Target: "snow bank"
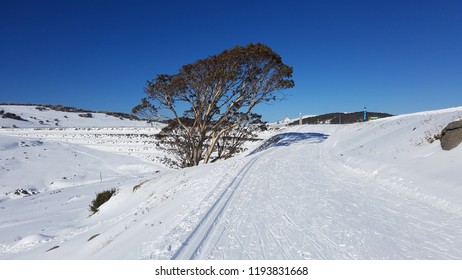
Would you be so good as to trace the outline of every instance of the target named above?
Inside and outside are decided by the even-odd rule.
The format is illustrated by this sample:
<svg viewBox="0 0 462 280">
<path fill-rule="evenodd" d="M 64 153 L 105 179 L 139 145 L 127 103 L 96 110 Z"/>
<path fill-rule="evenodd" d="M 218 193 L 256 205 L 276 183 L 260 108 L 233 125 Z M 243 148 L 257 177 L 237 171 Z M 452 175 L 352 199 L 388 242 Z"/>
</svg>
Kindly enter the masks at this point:
<svg viewBox="0 0 462 280">
<path fill-rule="evenodd" d="M 441 150 L 440 142 L 434 138 L 449 123 L 455 120 L 462 119 L 462 107 L 397 116 L 380 120 L 343 126 L 338 127 L 326 147 L 330 162 L 338 163 L 361 175 L 374 177 L 406 195 L 422 197 L 435 205 L 462 213 L 462 175 L 460 171 L 462 166 L 462 146 L 450 151 Z"/>
</svg>

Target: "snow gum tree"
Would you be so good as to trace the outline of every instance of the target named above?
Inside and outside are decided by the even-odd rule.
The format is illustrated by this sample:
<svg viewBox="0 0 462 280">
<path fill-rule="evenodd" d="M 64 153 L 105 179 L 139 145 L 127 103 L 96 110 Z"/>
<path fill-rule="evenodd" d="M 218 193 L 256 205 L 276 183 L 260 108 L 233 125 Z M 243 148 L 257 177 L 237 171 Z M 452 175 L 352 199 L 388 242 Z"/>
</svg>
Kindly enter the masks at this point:
<svg viewBox="0 0 462 280">
<path fill-rule="evenodd" d="M 197 165 L 201 162 L 206 163 L 221 158 L 227 158 L 239 150 L 244 141 L 251 133 L 250 125 L 257 123 L 261 117 L 252 112 L 258 104 L 282 99 L 283 95 L 281 91 L 295 86 L 292 77 L 293 69 L 283 63 L 282 58 L 269 47 L 259 43 L 243 46 L 237 46 L 213 56 L 182 66 L 178 73 L 173 75 L 163 74 L 158 75 L 152 80 L 147 82 L 145 90 L 147 97 L 142 99 L 141 104 L 133 108 L 133 113 L 142 115 L 148 112 L 159 117 L 162 111 L 169 111 L 166 115 L 170 115 L 169 125 L 163 130 L 159 137 L 170 145 L 182 167 L 193 166 Z"/>
</svg>

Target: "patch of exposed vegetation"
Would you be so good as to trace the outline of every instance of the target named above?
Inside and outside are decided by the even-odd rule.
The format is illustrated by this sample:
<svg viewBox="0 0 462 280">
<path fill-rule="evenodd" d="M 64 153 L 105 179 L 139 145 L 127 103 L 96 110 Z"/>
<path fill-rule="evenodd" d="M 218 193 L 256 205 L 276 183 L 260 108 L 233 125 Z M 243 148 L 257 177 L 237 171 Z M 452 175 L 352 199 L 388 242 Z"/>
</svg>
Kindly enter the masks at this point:
<svg viewBox="0 0 462 280">
<path fill-rule="evenodd" d="M 91 202 L 90 207 L 89 209 L 92 214 L 94 214 L 99 211 L 99 207 L 108 201 L 115 194 L 117 190 L 115 188 L 111 188 L 113 189 L 107 190 L 97 194 L 95 199 Z"/>
</svg>

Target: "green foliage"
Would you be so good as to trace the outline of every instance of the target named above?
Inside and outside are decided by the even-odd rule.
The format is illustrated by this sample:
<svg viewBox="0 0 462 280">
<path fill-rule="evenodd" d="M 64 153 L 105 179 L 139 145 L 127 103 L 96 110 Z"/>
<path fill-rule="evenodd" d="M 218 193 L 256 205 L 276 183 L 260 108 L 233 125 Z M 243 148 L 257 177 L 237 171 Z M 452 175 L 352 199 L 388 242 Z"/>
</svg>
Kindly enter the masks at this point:
<svg viewBox="0 0 462 280">
<path fill-rule="evenodd" d="M 99 211 L 99 207 L 106 202 L 116 193 L 116 189 L 114 188 L 110 189 L 112 190 L 107 190 L 97 194 L 95 199 L 91 202 L 89 210 L 94 214 Z"/>
</svg>

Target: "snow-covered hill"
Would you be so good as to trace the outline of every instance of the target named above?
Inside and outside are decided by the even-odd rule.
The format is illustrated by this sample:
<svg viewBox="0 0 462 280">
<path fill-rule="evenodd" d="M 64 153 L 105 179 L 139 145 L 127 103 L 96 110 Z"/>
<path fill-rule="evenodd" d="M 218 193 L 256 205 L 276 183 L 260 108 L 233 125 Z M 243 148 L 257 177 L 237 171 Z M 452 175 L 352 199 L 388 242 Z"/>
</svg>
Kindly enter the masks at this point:
<svg viewBox="0 0 462 280">
<path fill-rule="evenodd" d="M 143 127 L 152 126 L 147 121 L 132 119 L 125 117 L 121 114 L 113 113 L 101 113 L 82 110 L 70 107 L 43 105 L 0 105 L 0 128 L 43 128 L 68 127 L 72 128 L 81 127 L 89 127 L 93 128 L 98 127 Z M 62 110 L 56 110 L 53 108 L 59 108 Z"/>
<path fill-rule="evenodd" d="M 125 146 L 126 135 L 155 134 L 155 127 L 127 128 L 128 133 L 114 132 L 106 128 L 83 130 L 72 128 L 62 130 L 0 129 L 0 218 L 0 258 L 5 259 L 297 259 L 462 259 L 462 145 L 450 151 L 442 151 L 438 141 L 430 143 L 429 139 L 451 121 L 462 118 L 462 107 L 398 116 L 370 122 L 347 125 L 309 125 L 279 128 L 260 136 L 266 140 L 251 144 L 247 152 L 230 160 L 179 170 L 170 170 L 151 160 L 152 154 L 161 156 L 154 143 L 144 142 L 145 136 L 136 137 Z M 87 209 L 96 193 L 116 187 L 117 192 L 94 216 Z M 29 186 L 39 193 L 30 195 L 10 193 Z"/>
<path fill-rule="evenodd" d="M 0 122 L 3 126 L 0 130 L 0 188 L 1 192 L 0 199 L 5 195 L 10 198 L 17 198 L 22 196 L 21 191 L 25 194 L 32 192 L 43 192 L 115 178 L 129 174 L 166 169 L 160 161 L 163 154 L 156 149 L 154 135 L 161 129 L 161 124 L 117 117 L 103 113 L 91 113 L 76 109 L 76 112 L 62 111 L 57 111 L 44 106 L 8 105 L 0 105 Z"/>
</svg>

